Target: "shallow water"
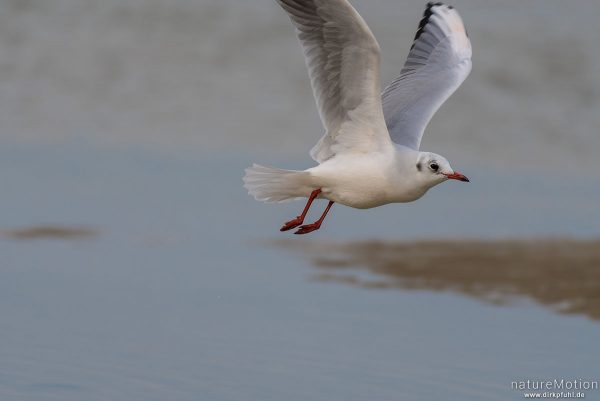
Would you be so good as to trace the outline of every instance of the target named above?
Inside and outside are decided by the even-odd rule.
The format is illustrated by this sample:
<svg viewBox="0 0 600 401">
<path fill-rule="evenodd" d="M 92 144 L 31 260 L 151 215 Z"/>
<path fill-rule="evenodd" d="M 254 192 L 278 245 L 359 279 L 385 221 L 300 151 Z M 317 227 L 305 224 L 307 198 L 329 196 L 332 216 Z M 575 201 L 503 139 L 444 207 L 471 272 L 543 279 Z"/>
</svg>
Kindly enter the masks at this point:
<svg viewBox="0 0 600 401">
<path fill-rule="evenodd" d="M 589 377 L 597 372 L 599 325 L 585 309 L 568 316 L 537 303 L 534 290 L 509 291 L 504 283 L 472 278 L 481 284 L 477 297 L 460 288 L 462 268 L 456 274 L 433 272 L 431 284 L 367 290 L 316 279 L 313 259 L 321 256 L 310 244 L 333 241 L 344 248 L 346 240 L 353 251 L 327 252 L 328 257 L 360 255 L 360 239 L 384 238 L 409 239 L 418 236 L 497 236 L 505 226 L 522 236 L 559 233 L 592 213 L 586 204 L 600 199 L 600 194 L 549 199 L 533 190 L 528 195 L 538 206 L 513 207 L 510 220 L 488 225 L 479 221 L 504 204 L 506 198 L 489 195 L 493 201 L 445 217 L 445 209 L 430 207 L 443 196 L 461 205 L 478 186 L 444 185 L 415 205 L 397 205 L 368 213 L 337 207 L 321 231 L 308 239 L 278 233 L 279 223 L 295 213 L 300 204 L 261 205 L 246 196 L 240 184 L 240 172 L 247 160 L 196 160 L 137 151 L 109 151 L 78 147 L 4 150 L 0 179 L 10 188 L 4 195 L 4 230 L 46 224 L 45 236 L 5 237 L 0 243 L 3 260 L 0 276 L 1 352 L 0 398 L 20 400 L 55 399 L 59 400 L 238 399 L 294 400 L 317 399 L 518 399 L 522 396 L 510 389 L 510 381 L 531 378 Z M 98 234 L 88 237 L 53 235 L 52 226 L 86 228 Z M 594 274 L 568 281 L 576 286 L 588 282 L 592 289 L 579 295 L 592 303 L 599 278 Z M 387 282 L 384 275 L 362 270 L 360 260 L 354 277 Z M 533 270 L 540 284 L 554 279 L 539 267 Z M 391 257 L 385 247 L 363 266 Z M 499 270 L 517 283 L 519 267 Z M 488 303 L 496 291 L 503 295 L 501 306 Z M 564 208 L 579 210 L 582 215 L 559 213 Z M 598 237 L 597 227 L 588 226 L 586 233 Z M 271 241 L 288 238 L 280 247 Z M 573 184 L 564 193 L 578 190 Z"/>
<path fill-rule="evenodd" d="M 567 239 L 540 240 L 459 240 L 406 242 L 356 241 L 336 244 L 330 241 L 302 242 L 281 240 L 273 244 L 293 249 L 312 258 L 314 265 L 321 271 L 313 277 L 319 281 L 337 282 L 369 289 L 425 290 L 458 293 L 495 304 L 508 304 L 520 299 L 528 299 L 549 306 L 558 312 L 583 314 L 595 320 L 600 320 L 600 241 L 571 240 Z M 372 273 L 365 276 L 364 271 Z"/>
<path fill-rule="evenodd" d="M 463 0 L 455 2 L 466 21 L 474 46 L 474 74 L 433 120 L 423 145 L 446 156 L 473 182 L 440 184 L 417 203 L 359 211 L 335 205 L 321 230 L 304 238 L 278 232 L 281 223 L 296 215 L 302 204 L 263 205 L 251 200 L 242 187 L 243 168 L 256 161 L 293 169 L 311 166 L 307 153 L 321 131 L 299 50 L 287 20 L 271 1 L 245 2 L 234 0 L 121 1 L 32 0 L 0 2 L 0 204 L 0 400 L 6 400 L 418 400 L 520 400 L 523 394 L 510 388 L 511 381 L 533 379 L 598 379 L 598 256 L 595 245 L 600 237 L 600 191 L 597 168 L 600 53 L 595 38 L 599 2 L 545 1 L 486 3 Z M 383 77 L 388 82 L 399 69 L 424 4 L 416 0 L 399 7 L 394 0 L 355 1 L 384 48 Z M 311 217 L 325 206 L 319 201 Z"/>
</svg>

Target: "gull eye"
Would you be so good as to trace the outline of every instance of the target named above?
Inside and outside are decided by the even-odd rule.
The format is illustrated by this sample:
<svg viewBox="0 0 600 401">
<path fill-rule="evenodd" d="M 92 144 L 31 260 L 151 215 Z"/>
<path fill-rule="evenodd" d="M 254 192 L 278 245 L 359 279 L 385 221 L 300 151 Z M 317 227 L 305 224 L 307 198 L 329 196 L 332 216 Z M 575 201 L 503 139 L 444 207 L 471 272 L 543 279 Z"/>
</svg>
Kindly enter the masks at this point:
<svg viewBox="0 0 600 401">
<path fill-rule="evenodd" d="M 438 171 L 439 167 L 440 166 L 436 163 L 434 162 L 429 165 L 429 167 L 430 169 L 436 172 Z"/>
</svg>

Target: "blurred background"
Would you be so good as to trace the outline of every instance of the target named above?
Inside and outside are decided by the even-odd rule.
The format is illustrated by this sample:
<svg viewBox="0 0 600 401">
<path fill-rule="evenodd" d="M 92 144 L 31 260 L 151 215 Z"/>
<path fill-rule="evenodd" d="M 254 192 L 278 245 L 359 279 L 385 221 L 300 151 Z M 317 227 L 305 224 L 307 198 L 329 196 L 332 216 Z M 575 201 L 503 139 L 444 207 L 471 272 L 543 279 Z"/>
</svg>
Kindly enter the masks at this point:
<svg viewBox="0 0 600 401">
<path fill-rule="evenodd" d="M 512 380 L 568 378 L 598 379 L 600 296 L 600 192 L 597 153 L 600 149 L 600 53 L 597 21 L 599 2 L 546 0 L 487 2 L 460 0 L 452 2 L 465 21 L 473 46 L 473 73 L 432 119 L 421 148 L 442 154 L 473 181 L 468 185 L 448 182 L 433 189 L 419 202 L 364 211 L 335 206 L 321 231 L 302 238 L 279 233 L 280 224 L 299 213 L 301 202 L 272 205 L 256 203 L 242 188 L 243 169 L 253 162 L 288 168 L 312 167 L 308 151 L 322 134 L 301 51 L 288 18 L 273 0 L 0 0 L 0 182 L 2 186 L 0 232 L 0 400 L 311 400 L 417 399 L 508 400 L 524 396 L 509 387 Z M 383 47 L 383 85 L 399 74 L 425 5 L 425 1 L 353 0 Z"/>
</svg>

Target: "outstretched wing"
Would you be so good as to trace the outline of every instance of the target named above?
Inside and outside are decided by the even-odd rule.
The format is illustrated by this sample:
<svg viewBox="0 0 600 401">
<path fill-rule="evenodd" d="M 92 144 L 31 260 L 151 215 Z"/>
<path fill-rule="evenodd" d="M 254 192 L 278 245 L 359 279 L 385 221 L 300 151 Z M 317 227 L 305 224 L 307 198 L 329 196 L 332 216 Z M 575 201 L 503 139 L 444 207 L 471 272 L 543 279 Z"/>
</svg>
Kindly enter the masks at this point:
<svg viewBox="0 0 600 401">
<path fill-rule="evenodd" d="M 438 3 L 428 3 L 407 59 L 399 77 L 386 88 L 382 95 L 383 108 L 387 126 L 393 141 L 418 151 L 424 130 L 433 115 L 466 78 L 471 70 L 471 45 L 464 25 L 458 13 L 453 7 Z"/>
<path fill-rule="evenodd" d="M 314 95 L 326 133 L 311 151 L 311 155 L 316 161 L 321 162 L 338 153 L 351 151 L 366 152 L 374 151 L 391 143 L 385 126 L 380 95 L 380 51 L 378 43 L 362 18 L 347 0 L 277 0 L 289 16 L 296 28 L 298 37 L 303 49 Z"/>
</svg>

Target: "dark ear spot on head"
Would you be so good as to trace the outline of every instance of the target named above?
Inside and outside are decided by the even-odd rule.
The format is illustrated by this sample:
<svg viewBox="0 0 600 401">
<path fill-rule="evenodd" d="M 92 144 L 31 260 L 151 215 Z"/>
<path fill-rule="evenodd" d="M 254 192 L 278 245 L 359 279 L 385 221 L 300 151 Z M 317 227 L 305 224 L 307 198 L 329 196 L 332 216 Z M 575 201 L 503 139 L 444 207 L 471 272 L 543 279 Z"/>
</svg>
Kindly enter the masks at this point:
<svg viewBox="0 0 600 401">
<path fill-rule="evenodd" d="M 418 171 L 422 171 L 422 165 L 419 161 L 416 166 L 416 167 Z"/>
</svg>

